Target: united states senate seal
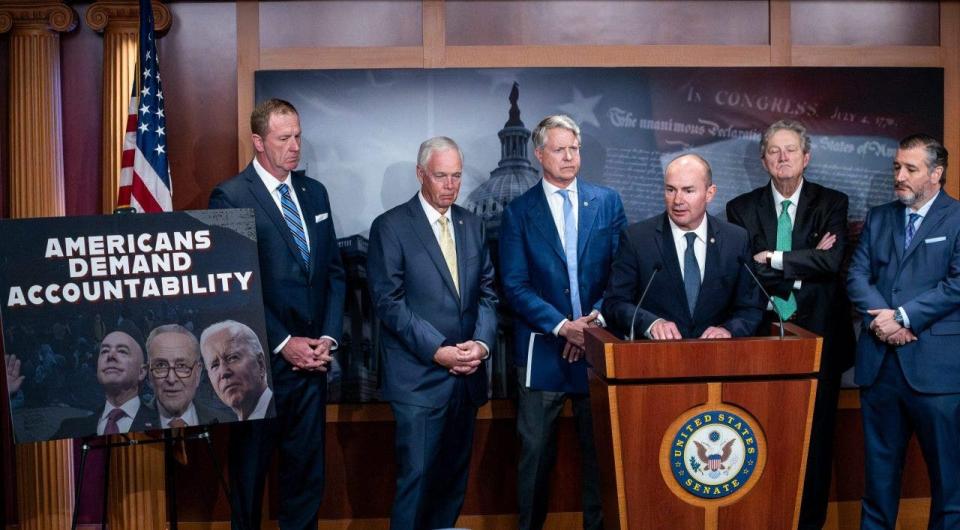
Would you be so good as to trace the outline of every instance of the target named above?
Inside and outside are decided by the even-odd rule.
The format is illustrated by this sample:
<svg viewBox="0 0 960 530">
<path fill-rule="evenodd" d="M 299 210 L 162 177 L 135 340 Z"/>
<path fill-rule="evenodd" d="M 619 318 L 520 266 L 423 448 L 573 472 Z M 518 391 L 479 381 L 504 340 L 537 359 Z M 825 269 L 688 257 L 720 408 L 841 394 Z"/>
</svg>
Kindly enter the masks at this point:
<svg viewBox="0 0 960 530">
<path fill-rule="evenodd" d="M 765 461 L 765 442 L 756 420 L 740 409 L 720 404 L 715 404 L 689 410 L 679 417 L 665 434 L 662 446 L 661 462 L 668 464 L 670 475 L 683 492 L 702 499 L 716 500 L 739 494 L 745 494 L 759 478 Z"/>
</svg>

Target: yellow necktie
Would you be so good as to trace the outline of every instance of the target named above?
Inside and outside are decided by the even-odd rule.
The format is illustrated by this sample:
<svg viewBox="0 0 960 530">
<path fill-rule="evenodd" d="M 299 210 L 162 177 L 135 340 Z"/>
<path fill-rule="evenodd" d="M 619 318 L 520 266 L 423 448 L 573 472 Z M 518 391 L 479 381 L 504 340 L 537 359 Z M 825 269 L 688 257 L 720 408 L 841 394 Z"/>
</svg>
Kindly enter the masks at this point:
<svg viewBox="0 0 960 530">
<path fill-rule="evenodd" d="M 455 245 L 450 233 L 450 229 L 448 225 L 449 221 L 447 217 L 440 217 L 438 220 L 440 227 L 440 243 L 441 251 L 451 274 L 456 291 L 459 296 L 459 289 L 458 274 L 456 250 Z"/>
</svg>

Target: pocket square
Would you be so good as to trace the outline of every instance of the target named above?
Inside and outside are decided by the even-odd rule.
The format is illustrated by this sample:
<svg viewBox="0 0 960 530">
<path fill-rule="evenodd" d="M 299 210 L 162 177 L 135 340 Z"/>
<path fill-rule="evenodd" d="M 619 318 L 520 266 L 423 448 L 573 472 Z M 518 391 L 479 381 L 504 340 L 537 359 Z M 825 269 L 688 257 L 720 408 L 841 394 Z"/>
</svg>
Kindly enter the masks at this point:
<svg viewBox="0 0 960 530">
<path fill-rule="evenodd" d="M 946 236 L 942 236 L 938 237 L 928 238 L 924 240 L 924 244 L 929 244 L 941 242 L 946 240 Z"/>
<path fill-rule="evenodd" d="M 317 214 L 315 217 L 315 223 L 317 223 L 321 222 L 325 220 L 329 217 L 329 213 L 320 213 L 322 214 Z"/>
</svg>

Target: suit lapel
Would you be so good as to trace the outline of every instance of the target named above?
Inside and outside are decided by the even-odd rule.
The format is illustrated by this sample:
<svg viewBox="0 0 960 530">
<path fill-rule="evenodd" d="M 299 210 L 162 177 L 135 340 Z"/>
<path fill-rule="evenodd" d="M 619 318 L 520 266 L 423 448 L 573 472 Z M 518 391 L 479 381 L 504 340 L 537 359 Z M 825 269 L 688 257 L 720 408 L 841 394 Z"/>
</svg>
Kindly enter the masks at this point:
<svg viewBox="0 0 960 530">
<path fill-rule="evenodd" d="M 813 231 L 809 225 L 811 220 L 811 213 L 814 207 L 818 204 L 817 199 L 818 193 L 811 183 L 804 181 L 798 203 L 792 231 L 792 250 L 807 248 L 806 236 Z"/>
<path fill-rule="evenodd" d="M 414 196 L 412 200 L 407 203 L 408 213 L 410 216 L 411 230 L 420 241 L 431 260 L 437 269 L 443 281 L 451 293 L 459 298 L 459 294 L 454 286 L 452 277 L 444 259 L 437 239 L 422 207 L 417 196 Z M 459 264 L 459 252 L 458 250 L 458 266 Z"/>
<path fill-rule="evenodd" d="M 722 243 L 716 228 L 717 223 L 716 219 L 709 215 L 706 217 L 707 223 L 706 254 L 704 266 L 704 275 L 701 285 L 718 285 L 721 277 L 720 271 L 723 269 L 719 265 L 721 262 L 721 247 Z M 707 297 L 702 296 L 698 296 L 696 307 L 692 312 L 694 316 L 696 313 L 696 308 L 702 307 Z"/>
<path fill-rule="evenodd" d="M 903 260 L 909 259 L 909 258 L 923 242 L 926 237 L 944 221 L 947 211 L 940 195 L 936 200 L 921 223 L 914 236 L 908 249 L 906 249 Z M 900 220 L 904 230 L 900 230 L 902 239 L 905 242 L 905 222 L 903 213 L 901 212 Z M 941 191 L 941 196 L 945 193 Z"/>
<path fill-rule="evenodd" d="M 463 308 L 462 300 L 469 297 L 469 293 L 466 292 L 467 286 L 465 282 L 465 260 L 467 256 L 467 248 L 471 245 L 468 245 L 466 228 L 461 213 L 451 206 L 451 215 L 455 237 L 455 243 L 457 254 L 458 283 L 460 290 L 458 294 L 458 301 L 461 301 L 461 311 Z"/>
<path fill-rule="evenodd" d="M 681 272 L 676 247 L 674 242 L 667 215 L 663 213 L 661 225 L 657 228 L 657 237 L 653 238 L 660 254 L 660 260 L 663 265 L 665 271 L 670 277 L 669 285 L 675 285 L 676 291 L 675 296 L 679 296 L 678 300 L 682 300 L 683 307 L 687 306 L 682 273 Z"/>
<path fill-rule="evenodd" d="M 582 261 L 587 245 L 592 234 L 592 230 L 598 215 L 598 209 L 599 205 L 595 195 L 590 187 L 582 185 L 578 183 L 579 188 L 578 193 L 579 202 L 578 209 L 578 263 Z"/>
<path fill-rule="evenodd" d="M 319 236 L 317 230 L 317 225 L 314 221 L 317 213 L 314 207 L 314 198 L 307 194 L 306 187 L 302 185 L 299 178 L 295 180 L 291 174 L 291 180 L 290 184 L 296 194 L 304 220 L 305 225 L 305 229 L 308 235 L 309 247 L 309 263 L 308 272 L 311 277 L 313 273 L 316 253 L 318 246 Z M 301 178 L 309 178 L 305 176 Z"/>
<path fill-rule="evenodd" d="M 566 262 L 565 252 L 562 247 L 559 235 L 550 210 L 541 183 L 535 186 L 533 206 L 527 211 L 527 215 L 530 221 L 537 229 L 547 244 L 565 264 Z"/>
<path fill-rule="evenodd" d="M 757 215 L 765 240 L 765 247 L 771 250 L 775 250 L 777 238 L 777 227 L 778 221 L 770 183 L 766 187 L 762 188 L 757 205 Z"/>
<path fill-rule="evenodd" d="M 906 207 L 898 202 L 893 211 L 894 219 L 892 220 L 894 228 L 893 233 L 894 247 L 899 261 L 902 265 L 905 255 L 905 251 L 904 247 L 905 241 L 905 215 L 904 211 Z"/>
<path fill-rule="evenodd" d="M 286 243 L 289 250 L 297 263 L 306 268 L 300 256 L 299 250 L 294 242 L 293 237 L 276 203 L 264 184 L 251 165 L 248 167 L 247 175 L 249 190 L 259 204 L 261 209 L 274 224 L 281 237 Z"/>
</svg>

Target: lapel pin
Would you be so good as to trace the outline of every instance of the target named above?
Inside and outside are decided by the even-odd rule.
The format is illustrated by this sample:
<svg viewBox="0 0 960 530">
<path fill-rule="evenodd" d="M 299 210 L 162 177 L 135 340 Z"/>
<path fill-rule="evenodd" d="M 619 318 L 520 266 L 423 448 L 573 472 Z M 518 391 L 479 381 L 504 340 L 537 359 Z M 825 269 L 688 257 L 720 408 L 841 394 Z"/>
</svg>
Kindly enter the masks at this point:
<svg viewBox="0 0 960 530">
<path fill-rule="evenodd" d="M 463 221 L 461 220 L 460 219 L 458 223 L 461 225 L 463 225 Z"/>
<path fill-rule="evenodd" d="M 584 201 L 583 204 L 583 206 L 588 206 L 589 203 L 586 201 Z"/>
<path fill-rule="evenodd" d="M 716 239 L 711 237 L 709 241 L 710 241 L 711 244 L 714 244 Z"/>
</svg>

